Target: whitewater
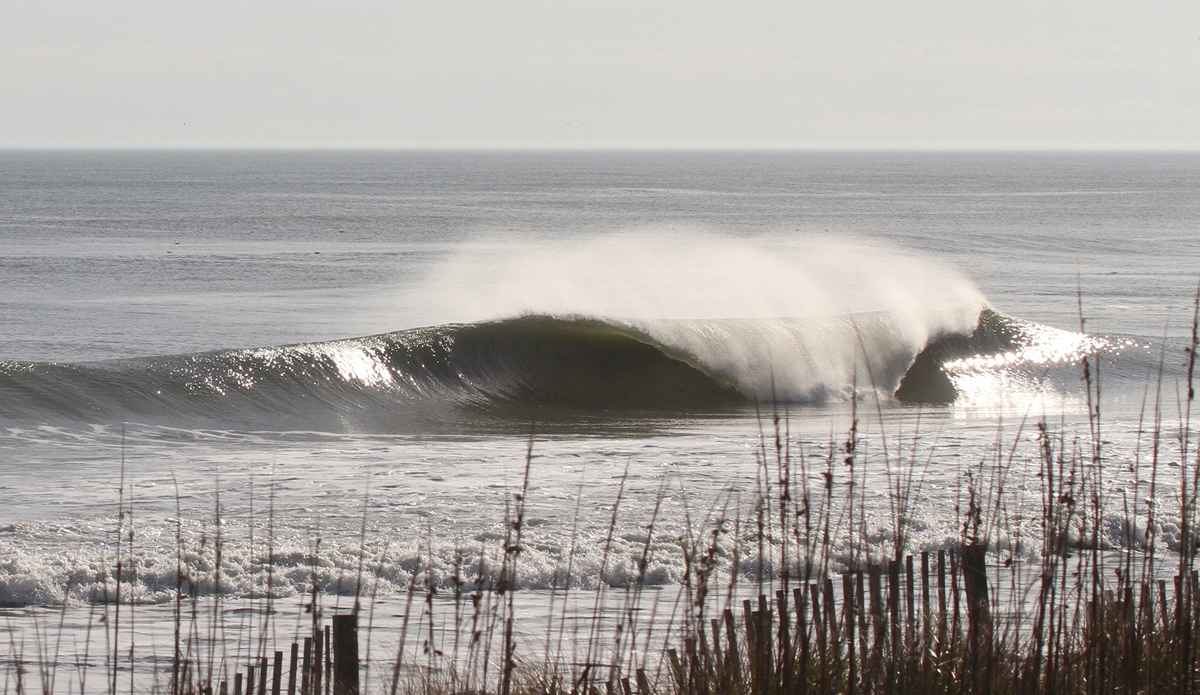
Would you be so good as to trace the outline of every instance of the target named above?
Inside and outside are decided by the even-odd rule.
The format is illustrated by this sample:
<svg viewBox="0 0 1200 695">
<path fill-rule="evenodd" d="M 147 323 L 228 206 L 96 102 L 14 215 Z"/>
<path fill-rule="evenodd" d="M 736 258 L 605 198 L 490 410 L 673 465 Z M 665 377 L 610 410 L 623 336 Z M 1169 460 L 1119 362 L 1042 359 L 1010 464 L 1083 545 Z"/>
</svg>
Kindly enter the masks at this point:
<svg viewBox="0 0 1200 695">
<path fill-rule="evenodd" d="M 531 443 L 527 538 L 518 580 L 532 605 L 550 589 L 626 585 L 637 578 L 669 592 L 686 570 L 678 539 L 719 505 L 749 505 L 777 413 L 797 451 L 817 462 L 832 458 L 856 419 L 864 456 L 930 456 L 914 501 L 913 549 L 949 548 L 958 537 L 964 474 L 979 462 L 1009 451 L 1017 492 L 1037 453 L 1031 424 L 1043 419 L 1073 436 L 1087 436 L 1089 404 L 1082 364 L 1100 370 L 1106 454 L 1121 465 L 1137 458 L 1146 416 L 1158 402 L 1168 424 L 1178 413 L 1200 249 L 1195 191 L 1200 159 L 1192 155 L 713 153 L 29 153 L 0 155 L 0 298 L 6 322 L 0 344 L 0 596 L 18 635 L 65 601 L 78 635 L 115 600 L 114 563 L 119 546 L 133 559 L 121 599 L 141 607 L 147 639 L 166 628 L 180 551 L 194 560 L 189 592 L 252 603 L 268 596 L 298 605 L 314 585 L 330 605 L 351 601 L 364 584 L 383 602 L 381 625 L 395 624 L 398 602 L 415 579 L 451 588 L 465 566 L 470 583 L 489 581 Z M 879 468 L 865 478 L 872 553 L 891 547 L 885 476 Z M 1114 496 L 1142 488 L 1144 474 L 1116 464 L 1105 483 Z M 1013 538 L 1014 557 L 1033 562 L 1042 549 Z M 1105 543 L 1127 545 L 1116 518 Z M 654 551 L 646 568 L 634 559 L 648 542 Z M 214 552 L 222 544 L 219 586 Z"/>
</svg>

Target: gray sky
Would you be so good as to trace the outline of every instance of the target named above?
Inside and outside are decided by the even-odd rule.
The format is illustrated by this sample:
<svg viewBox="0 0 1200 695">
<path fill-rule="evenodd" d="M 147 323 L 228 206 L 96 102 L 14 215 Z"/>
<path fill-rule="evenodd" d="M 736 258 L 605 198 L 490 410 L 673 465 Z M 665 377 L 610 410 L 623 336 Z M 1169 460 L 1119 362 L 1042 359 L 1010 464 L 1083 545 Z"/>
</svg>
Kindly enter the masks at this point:
<svg viewBox="0 0 1200 695">
<path fill-rule="evenodd" d="M 0 147 L 714 147 L 955 148 L 1200 148 L 1200 1 L 1082 2 L 891 1 L 783 2 L 469 1 L 262 1 L 0 0 Z"/>
</svg>

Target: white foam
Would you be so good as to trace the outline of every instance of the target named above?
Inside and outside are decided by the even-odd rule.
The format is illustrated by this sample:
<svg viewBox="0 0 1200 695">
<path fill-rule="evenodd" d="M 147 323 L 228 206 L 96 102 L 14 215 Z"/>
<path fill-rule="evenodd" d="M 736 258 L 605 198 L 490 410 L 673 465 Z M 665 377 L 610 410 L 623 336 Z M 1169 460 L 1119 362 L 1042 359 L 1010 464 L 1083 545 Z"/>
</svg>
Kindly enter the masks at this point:
<svg viewBox="0 0 1200 695">
<path fill-rule="evenodd" d="M 636 321 L 629 323 L 662 343 L 690 355 L 707 370 L 726 377 L 748 396 L 764 400 L 776 399 L 797 402 L 822 401 L 831 398 L 856 397 L 871 391 L 892 394 L 913 359 L 934 335 L 951 332 L 968 332 L 974 327 L 977 312 L 968 309 L 916 316 L 891 313 L 877 313 L 803 319 L 771 319 L 705 322 Z"/>
<path fill-rule="evenodd" d="M 532 313 L 567 316 L 592 316 L 632 327 L 694 358 L 699 365 L 727 378 L 749 396 L 809 401 L 850 394 L 873 385 L 883 391 L 893 390 L 912 359 L 935 335 L 972 330 L 986 299 L 963 275 L 932 259 L 916 257 L 895 249 L 854 241 L 808 238 L 788 240 L 736 239 L 694 230 L 674 231 L 656 229 L 599 238 L 583 243 L 497 249 L 471 245 L 434 272 L 426 289 L 432 310 L 448 320 L 476 321 Z"/>
</svg>

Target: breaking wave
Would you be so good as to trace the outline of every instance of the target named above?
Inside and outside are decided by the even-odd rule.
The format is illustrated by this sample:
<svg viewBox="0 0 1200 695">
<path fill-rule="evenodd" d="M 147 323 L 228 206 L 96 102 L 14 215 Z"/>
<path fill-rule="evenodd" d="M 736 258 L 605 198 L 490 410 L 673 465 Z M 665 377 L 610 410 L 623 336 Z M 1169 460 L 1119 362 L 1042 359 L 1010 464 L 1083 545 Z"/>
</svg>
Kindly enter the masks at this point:
<svg viewBox="0 0 1200 695">
<path fill-rule="evenodd" d="M 1006 317 L 989 309 L 970 308 L 911 316 L 892 311 L 809 318 L 648 320 L 529 315 L 502 320 L 444 325 L 338 341 L 75 364 L 22 362 L 0 363 L 0 417 L 10 421 L 134 422 L 248 429 L 344 431 L 406 431 L 456 416 L 490 414 L 505 420 L 613 414 L 733 412 L 757 401 L 818 402 L 856 398 L 872 392 L 910 402 L 950 402 L 982 374 L 1066 362 L 1108 347 L 1107 341 Z"/>
</svg>

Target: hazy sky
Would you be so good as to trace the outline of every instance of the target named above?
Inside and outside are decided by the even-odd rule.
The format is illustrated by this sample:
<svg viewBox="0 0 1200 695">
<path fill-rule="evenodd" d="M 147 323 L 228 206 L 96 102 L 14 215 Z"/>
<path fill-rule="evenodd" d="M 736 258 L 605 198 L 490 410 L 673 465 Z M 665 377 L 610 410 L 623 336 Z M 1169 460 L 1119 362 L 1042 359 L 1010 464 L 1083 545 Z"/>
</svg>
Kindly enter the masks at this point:
<svg viewBox="0 0 1200 695">
<path fill-rule="evenodd" d="M 834 2 L 479 1 L 254 1 L 0 1 L 0 147 L 83 146 L 122 147 L 803 147 L 1200 148 L 1200 1 L 987 2 L 982 0 Z"/>
</svg>

